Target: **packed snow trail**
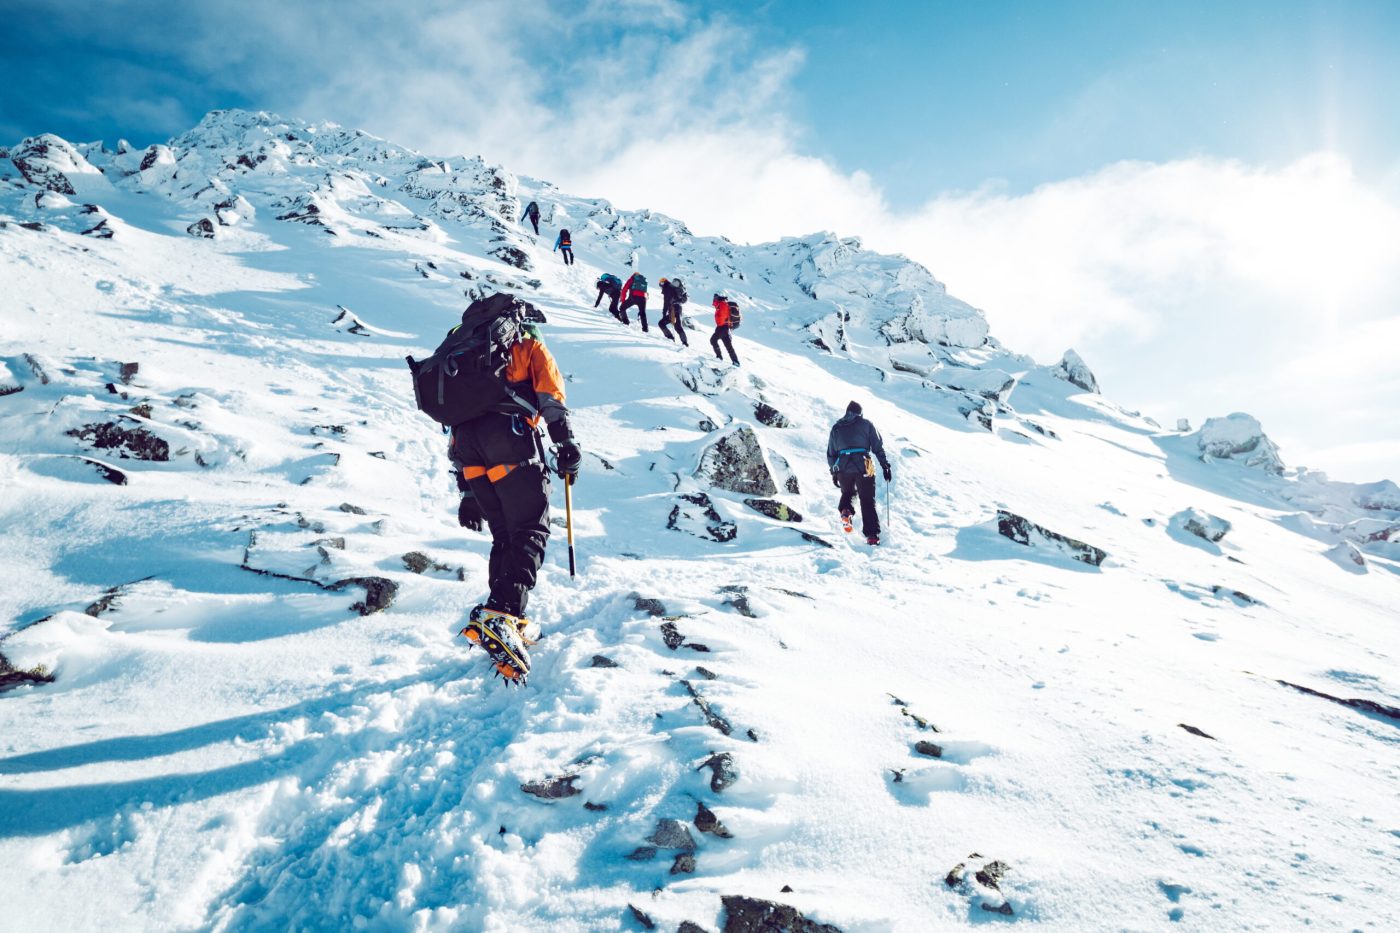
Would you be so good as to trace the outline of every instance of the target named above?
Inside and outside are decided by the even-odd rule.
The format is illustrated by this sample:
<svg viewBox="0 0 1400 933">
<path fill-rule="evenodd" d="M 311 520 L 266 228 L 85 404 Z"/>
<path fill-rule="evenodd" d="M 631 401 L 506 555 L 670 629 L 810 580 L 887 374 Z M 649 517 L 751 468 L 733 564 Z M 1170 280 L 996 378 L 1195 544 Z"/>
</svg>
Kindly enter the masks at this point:
<svg viewBox="0 0 1400 933">
<path fill-rule="evenodd" d="M 1055 930 L 1400 925 L 1397 723 L 1284 687 L 1279 680 L 1395 706 L 1400 557 L 1383 531 L 1400 518 L 1384 483 L 1363 491 L 1242 463 L 1268 449 L 1235 422 L 1213 431 L 1248 452 L 1203 463 L 1196 436 L 1169 433 L 985 339 L 985 322 L 913 264 L 825 236 L 747 247 L 692 235 L 672 219 L 575 198 L 469 159 L 429 160 L 364 135 L 232 112 L 213 115 L 167 150 L 15 147 L 8 155 L 71 181 L 71 198 L 0 167 L 0 261 L 5 282 L 0 408 L 0 553 L 8 570 L 1 651 L 17 669 L 46 665 L 56 679 L 0 695 L 0 877 L 17 920 L 76 929 L 637 929 L 629 903 L 663 927 L 726 924 L 725 894 L 775 900 L 845 930 L 919 930 L 1015 920 Z M 444 436 L 414 409 L 403 356 L 432 349 L 473 295 L 512 289 L 545 312 L 544 337 L 562 366 L 586 465 L 574 495 L 580 576 L 571 579 L 559 526 L 530 609 L 543 626 L 529 686 L 508 691 L 455 633 L 485 588 L 486 537 L 458 529 Z M 889 547 L 870 549 L 841 533 L 825 461 L 826 430 L 853 397 L 883 432 L 898 484 Z M 651 279 L 680 274 L 693 297 L 689 351 L 592 308 L 596 276 L 634 262 Z M 717 290 L 741 296 L 740 371 L 710 356 L 707 296 Z M 997 533 L 998 508 L 1107 551 L 1099 567 L 1045 538 L 1026 548 Z M 760 452 L 739 479 L 772 492 L 725 489 L 713 468 L 715 445 L 751 436 Z M 1230 522 L 1215 543 L 1180 531 L 1187 508 Z M 566 268 L 548 248 L 559 225 L 572 230 L 578 263 Z M 530 199 L 545 209 L 537 241 L 517 221 Z M 1328 555 L 1349 541 L 1364 557 L 1358 574 Z M 777 502 L 804 520 L 771 519 L 746 500 Z M 366 583 L 375 578 L 398 587 L 382 610 Z M 213 239 L 185 234 L 205 216 Z"/>
</svg>

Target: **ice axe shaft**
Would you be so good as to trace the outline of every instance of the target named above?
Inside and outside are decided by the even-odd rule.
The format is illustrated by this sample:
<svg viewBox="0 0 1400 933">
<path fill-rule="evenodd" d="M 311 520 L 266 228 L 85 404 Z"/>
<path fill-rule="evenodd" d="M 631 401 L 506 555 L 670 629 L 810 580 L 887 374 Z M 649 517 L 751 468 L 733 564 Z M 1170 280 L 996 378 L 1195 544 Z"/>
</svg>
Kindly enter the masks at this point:
<svg viewBox="0 0 1400 933">
<path fill-rule="evenodd" d="M 568 475 L 565 479 L 566 525 L 569 565 L 569 569 L 571 578 L 576 576 L 576 568 L 575 549 L 573 537 L 571 488 L 573 483 L 573 477 Z"/>
</svg>

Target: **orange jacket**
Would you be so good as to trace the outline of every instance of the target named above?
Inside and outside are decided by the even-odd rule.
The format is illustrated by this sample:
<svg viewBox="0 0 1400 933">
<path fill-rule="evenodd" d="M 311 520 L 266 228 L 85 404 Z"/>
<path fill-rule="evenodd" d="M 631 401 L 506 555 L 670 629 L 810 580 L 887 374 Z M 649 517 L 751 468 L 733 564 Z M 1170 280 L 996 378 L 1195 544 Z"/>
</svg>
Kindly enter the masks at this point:
<svg viewBox="0 0 1400 933">
<path fill-rule="evenodd" d="M 505 381 L 513 386 L 527 386 L 534 391 L 538 399 L 537 405 L 540 415 L 530 419 L 530 425 L 538 425 L 541 416 L 552 423 L 551 410 L 566 415 L 564 381 L 551 354 L 542 342 L 531 337 L 516 342 L 511 348 L 511 358 L 503 374 Z"/>
<path fill-rule="evenodd" d="M 715 310 L 715 320 L 716 326 L 728 326 L 730 317 L 728 303 L 723 299 L 717 299 L 712 303 Z"/>
</svg>

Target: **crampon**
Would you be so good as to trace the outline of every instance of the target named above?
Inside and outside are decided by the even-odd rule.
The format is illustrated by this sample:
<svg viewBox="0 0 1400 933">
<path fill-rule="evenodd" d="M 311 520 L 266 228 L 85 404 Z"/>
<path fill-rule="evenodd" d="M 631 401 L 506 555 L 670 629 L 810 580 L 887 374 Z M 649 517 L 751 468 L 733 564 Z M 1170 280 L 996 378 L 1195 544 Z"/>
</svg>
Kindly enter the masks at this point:
<svg viewBox="0 0 1400 933">
<path fill-rule="evenodd" d="M 846 533 L 850 533 L 854 530 L 852 522 L 853 516 L 854 515 L 842 512 L 840 516 L 842 524 L 843 530 Z"/>
<path fill-rule="evenodd" d="M 472 609 L 467 624 L 460 632 L 470 643 L 483 647 L 494 667 L 497 675 L 511 684 L 522 686 L 526 684 L 530 668 L 530 659 L 522 633 L 529 620 L 481 606 Z"/>
</svg>

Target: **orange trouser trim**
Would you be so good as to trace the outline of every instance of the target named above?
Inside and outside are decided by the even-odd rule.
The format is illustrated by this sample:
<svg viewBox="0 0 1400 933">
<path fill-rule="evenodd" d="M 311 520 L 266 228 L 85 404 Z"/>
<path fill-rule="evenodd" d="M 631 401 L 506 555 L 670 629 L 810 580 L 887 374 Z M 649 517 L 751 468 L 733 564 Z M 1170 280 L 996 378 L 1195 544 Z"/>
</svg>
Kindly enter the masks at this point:
<svg viewBox="0 0 1400 933">
<path fill-rule="evenodd" d="M 515 469 L 520 464 L 499 464 L 488 468 L 481 466 L 463 466 L 463 473 L 464 479 L 469 480 L 484 476 L 492 483 L 498 482 Z"/>
</svg>

